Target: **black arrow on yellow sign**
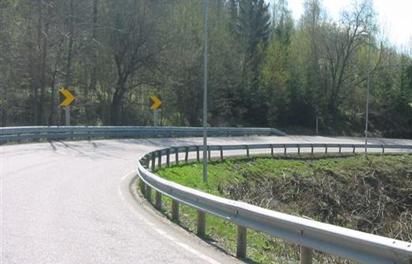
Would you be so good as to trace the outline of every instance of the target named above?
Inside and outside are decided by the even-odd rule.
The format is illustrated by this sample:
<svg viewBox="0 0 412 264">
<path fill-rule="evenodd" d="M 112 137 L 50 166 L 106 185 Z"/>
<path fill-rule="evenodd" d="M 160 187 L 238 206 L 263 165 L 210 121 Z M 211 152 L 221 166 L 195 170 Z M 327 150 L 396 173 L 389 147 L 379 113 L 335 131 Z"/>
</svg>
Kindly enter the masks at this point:
<svg viewBox="0 0 412 264">
<path fill-rule="evenodd" d="M 152 95 L 154 96 L 150 96 L 150 107 L 152 111 L 156 111 L 157 110 L 161 107 L 162 103 L 158 96 Z"/>
<path fill-rule="evenodd" d="M 58 91 L 64 96 L 64 100 L 61 102 L 59 106 L 62 107 L 66 107 L 71 105 L 75 98 L 75 96 L 67 89 L 63 88 Z"/>
</svg>

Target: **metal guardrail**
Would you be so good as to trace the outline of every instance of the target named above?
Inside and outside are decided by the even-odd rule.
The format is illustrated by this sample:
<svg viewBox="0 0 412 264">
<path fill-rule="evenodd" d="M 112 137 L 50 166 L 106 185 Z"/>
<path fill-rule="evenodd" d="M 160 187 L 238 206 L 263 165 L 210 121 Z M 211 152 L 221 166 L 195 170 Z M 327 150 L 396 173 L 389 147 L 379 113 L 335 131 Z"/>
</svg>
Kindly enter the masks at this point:
<svg viewBox="0 0 412 264">
<path fill-rule="evenodd" d="M 138 173 L 141 180 L 141 191 L 148 200 L 152 203 L 152 188 L 156 190 L 155 201 L 155 208 L 160 209 L 162 205 L 161 198 L 162 194 L 172 198 L 172 217 L 173 221 L 179 221 L 179 202 L 198 209 L 197 228 L 198 235 L 205 236 L 205 212 L 222 218 L 238 225 L 237 238 L 237 256 L 242 258 L 246 257 L 246 229 L 249 228 L 269 234 L 299 245 L 301 249 L 301 264 L 312 263 L 312 255 L 313 249 L 326 253 L 343 257 L 364 263 L 378 263 L 387 264 L 392 263 L 412 264 L 412 242 L 407 242 L 370 234 L 282 213 L 262 208 L 241 202 L 215 196 L 168 181 L 152 173 L 148 168 L 154 169 L 163 165 L 170 166 L 172 156 L 175 163 L 179 163 L 179 154 L 184 153 L 184 161 L 188 161 L 190 152 L 196 152 L 196 160 L 200 159 L 199 152 L 203 146 L 179 146 L 153 151 L 140 158 L 138 164 Z M 364 150 L 365 144 L 258 144 L 254 145 L 233 145 L 209 146 L 209 159 L 212 151 L 219 151 L 221 160 L 225 150 L 244 150 L 248 157 L 251 149 L 266 150 L 267 153 L 285 155 L 291 151 L 298 154 L 303 153 L 313 153 L 321 148 L 321 152 L 354 153 L 359 149 Z M 412 152 L 412 145 L 368 145 L 369 151 L 390 152 Z"/>
<path fill-rule="evenodd" d="M 203 127 L 161 127 L 139 126 L 59 126 L 61 127 L 53 126 L 48 127 L 37 126 L 35 127 L 10 127 L 0 128 L 0 143 L 7 142 L 41 140 L 84 139 L 97 138 L 135 138 L 172 137 L 201 137 L 203 132 Z M 208 130 L 208 135 L 213 137 L 226 136 L 270 135 L 277 135 L 282 136 L 286 134 L 274 128 L 241 128 L 219 127 L 210 127 Z"/>
</svg>

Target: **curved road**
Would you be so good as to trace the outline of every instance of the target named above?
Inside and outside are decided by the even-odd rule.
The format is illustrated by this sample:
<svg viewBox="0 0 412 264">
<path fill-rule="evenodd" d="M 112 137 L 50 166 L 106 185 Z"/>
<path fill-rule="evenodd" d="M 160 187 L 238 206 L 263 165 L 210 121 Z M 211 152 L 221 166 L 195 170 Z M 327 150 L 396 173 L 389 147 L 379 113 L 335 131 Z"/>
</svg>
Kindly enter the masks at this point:
<svg viewBox="0 0 412 264">
<path fill-rule="evenodd" d="M 201 144 L 201 138 L 192 139 L 112 140 L 68 142 L 38 143 L 20 145 L 0 146 L 1 212 L 1 263 L 35 264 L 40 263 L 199 263 L 238 263 L 236 259 L 207 244 L 193 235 L 173 225 L 146 207 L 144 202 L 135 200 L 129 191 L 129 184 L 135 174 L 137 160 L 140 155 L 155 149 L 172 145 Z M 332 143 L 361 143 L 362 139 L 314 137 L 291 137 L 209 138 L 209 144 L 274 143 L 301 143 L 305 142 Z M 371 143 L 400 143 L 412 145 L 412 140 L 372 140 Z"/>
</svg>

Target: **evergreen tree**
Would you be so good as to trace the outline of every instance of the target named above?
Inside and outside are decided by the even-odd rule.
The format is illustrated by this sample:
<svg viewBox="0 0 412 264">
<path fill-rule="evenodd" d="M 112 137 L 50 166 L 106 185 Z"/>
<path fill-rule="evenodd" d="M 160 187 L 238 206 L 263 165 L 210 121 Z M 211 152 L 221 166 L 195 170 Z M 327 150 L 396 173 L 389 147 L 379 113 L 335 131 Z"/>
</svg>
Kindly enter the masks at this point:
<svg viewBox="0 0 412 264">
<path fill-rule="evenodd" d="M 262 92 L 259 86 L 260 67 L 261 67 L 264 57 L 264 53 L 270 36 L 271 28 L 271 17 L 269 11 L 269 4 L 262 0 L 239 0 L 239 11 L 237 27 L 237 34 L 243 46 L 243 82 L 242 80 L 243 103 L 246 110 L 244 118 L 247 124 L 258 125 L 263 125 L 265 122 L 264 109 L 262 109 Z"/>
</svg>

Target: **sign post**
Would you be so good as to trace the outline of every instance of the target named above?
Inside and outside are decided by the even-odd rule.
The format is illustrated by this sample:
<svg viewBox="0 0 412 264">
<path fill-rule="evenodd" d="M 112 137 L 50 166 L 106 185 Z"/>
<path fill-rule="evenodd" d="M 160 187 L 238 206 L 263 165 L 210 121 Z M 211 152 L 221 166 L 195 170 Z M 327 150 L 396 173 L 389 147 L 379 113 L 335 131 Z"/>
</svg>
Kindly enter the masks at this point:
<svg viewBox="0 0 412 264">
<path fill-rule="evenodd" d="M 70 126 L 70 106 L 66 106 L 65 108 L 64 106 L 65 116 L 65 124 L 66 126 Z"/>
<path fill-rule="evenodd" d="M 65 124 L 66 126 L 70 126 L 70 106 L 73 102 L 75 98 L 75 97 L 68 89 L 64 88 L 63 88 L 58 91 L 64 96 L 64 99 L 60 104 L 59 106 L 64 108 L 65 114 Z"/>
<path fill-rule="evenodd" d="M 203 80 L 203 133 L 203 182 L 208 183 L 208 172 L 207 139 L 207 90 L 208 68 L 208 4 L 209 0 L 204 0 L 204 43 L 203 58 L 204 56 L 203 69 L 204 73 Z"/>
<path fill-rule="evenodd" d="M 153 124 L 154 126 L 158 126 L 159 124 L 159 113 L 162 103 L 162 102 L 158 96 L 153 95 L 151 96 L 150 97 L 150 107 L 153 112 Z"/>
</svg>

